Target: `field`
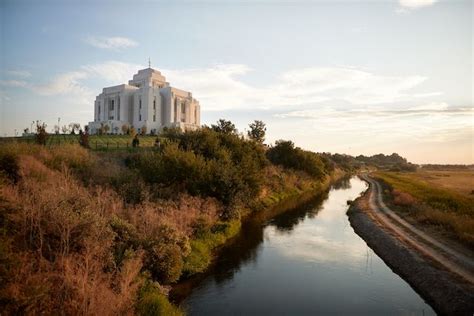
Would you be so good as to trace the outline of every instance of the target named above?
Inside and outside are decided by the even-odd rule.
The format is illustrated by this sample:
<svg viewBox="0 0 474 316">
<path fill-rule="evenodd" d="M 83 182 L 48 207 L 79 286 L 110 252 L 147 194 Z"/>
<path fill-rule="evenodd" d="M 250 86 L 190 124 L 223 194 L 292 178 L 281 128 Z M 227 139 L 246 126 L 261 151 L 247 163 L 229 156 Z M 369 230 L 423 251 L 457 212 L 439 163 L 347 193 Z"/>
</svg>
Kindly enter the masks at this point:
<svg viewBox="0 0 474 316">
<path fill-rule="evenodd" d="M 132 137 L 128 135 L 89 135 L 89 142 L 91 149 L 103 150 L 122 149 L 132 147 Z M 78 143 L 79 137 L 78 135 L 69 135 L 61 134 L 59 135 L 49 135 L 46 144 L 48 146 L 52 146 Z M 140 147 L 153 147 L 157 136 L 146 135 L 148 136 L 139 136 Z M 34 137 L 9 137 L 0 139 L 0 144 L 6 142 L 19 142 L 34 143 Z"/>
<path fill-rule="evenodd" d="M 388 185 L 390 189 L 385 192 L 387 200 L 395 211 L 421 225 L 428 226 L 440 232 L 469 246 L 474 246 L 474 193 L 474 171 L 422 171 L 406 173 L 392 172 L 377 172 L 373 174 Z"/>
<path fill-rule="evenodd" d="M 411 173 L 407 174 L 406 176 L 413 178 L 413 179 L 423 181 L 435 187 L 438 187 L 450 190 L 461 194 L 468 197 L 474 197 L 474 170 L 450 171 L 444 171 L 424 170 L 419 172 Z"/>
</svg>

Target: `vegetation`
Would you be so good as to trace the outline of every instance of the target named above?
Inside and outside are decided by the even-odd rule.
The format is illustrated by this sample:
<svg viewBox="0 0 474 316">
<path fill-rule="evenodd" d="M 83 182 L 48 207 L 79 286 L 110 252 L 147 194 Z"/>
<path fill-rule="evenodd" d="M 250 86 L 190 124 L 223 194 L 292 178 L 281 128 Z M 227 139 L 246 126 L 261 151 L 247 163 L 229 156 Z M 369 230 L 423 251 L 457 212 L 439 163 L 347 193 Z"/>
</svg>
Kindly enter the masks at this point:
<svg viewBox="0 0 474 316">
<path fill-rule="evenodd" d="M 186 133 L 171 129 L 163 131 L 158 137 L 140 137 L 140 147 L 149 140 L 160 145 L 144 150 L 94 152 L 86 148 L 87 140 L 93 148 L 94 137 L 122 137 L 129 140 L 132 136 L 91 136 L 87 138 L 69 135 L 77 143 L 58 146 L 45 146 L 28 143 L 5 143 L 0 146 L 0 286 L 0 305 L 6 314 L 99 314 L 104 315 L 137 313 L 147 315 L 151 314 L 178 315 L 183 313 L 167 302 L 165 286 L 204 270 L 212 260 L 213 250 L 238 233 L 242 216 L 273 204 L 290 195 L 320 187 L 335 166 L 330 159 L 293 147 L 282 152 L 279 144 L 269 149 L 258 140 L 243 138 L 230 121 L 220 120 L 217 125 Z M 56 135 L 49 138 L 66 136 Z"/>
<path fill-rule="evenodd" d="M 456 172 L 451 172 L 449 176 L 444 176 L 440 179 L 432 178 L 424 172 L 405 173 L 385 172 L 377 172 L 376 176 L 388 185 L 387 198 L 397 211 L 422 225 L 433 227 L 467 245 L 472 247 L 474 244 L 474 196 L 466 194 L 464 185 L 458 186 L 452 183 L 463 183 L 465 176 L 461 182 L 451 180 L 451 176 L 456 177 Z M 472 182 L 474 175 L 471 171 L 470 178 Z"/>
<path fill-rule="evenodd" d="M 295 147 L 293 142 L 290 141 L 278 140 L 275 145 L 268 150 L 267 155 L 268 158 L 273 164 L 280 165 L 286 168 L 290 168 L 296 170 L 301 170 L 318 179 L 322 179 L 330 171 L 332 166 L 329 164 L 325 164 L 326 160 L 322 159 L 320 155 L 312 152 L 303 150 L 299 147 Z"/>
</svg>

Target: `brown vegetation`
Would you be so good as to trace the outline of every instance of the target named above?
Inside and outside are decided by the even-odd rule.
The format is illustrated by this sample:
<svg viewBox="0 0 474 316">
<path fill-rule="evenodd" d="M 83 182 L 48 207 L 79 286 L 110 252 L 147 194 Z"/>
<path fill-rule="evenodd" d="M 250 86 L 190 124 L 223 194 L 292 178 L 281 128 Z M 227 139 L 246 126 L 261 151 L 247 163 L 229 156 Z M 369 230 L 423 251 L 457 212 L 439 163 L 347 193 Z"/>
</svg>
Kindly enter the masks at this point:
<svg viewBox="0 0 474 316">
<path fill-rule="evenodd" d="M 46 146 L 10 143 L 0 146 L 0 307 L 8 314 L 28 313 L 35 314 L 88 314 L 101 315 L 124 314 L 181 314 L 166 299 L 163 285 L 169 285 L 184 277 L 203 271 L 212 261 L 212 250 L 239 232 L 241 216 L 280 200 L 289 195 L 316 188 L 334 169 L 334 164 L 327 158 L 288 145 L 282 153 L 276 145 L 270 152 L 279 154 L 271 157 L 283 166 L 274 165 L 267 159 L 265 146 L 258 141 L 244 139 L 225 121 L 217 131 L 207 128 L 187 133 L 171 130 L 162 133 L 162 146 L 148 151 L 134 150 L 130 152 L 94 153 L 78 145 Z M 300 156 L 305 158 L 305 163 L 294 160 Z"/>
<path fill-rule="evenodd" d="M 470 247 L 474 246 L 474 198 L 466 193 L 465 180 L 473 176 L 466 171 L 446 171 L 442 177 L 436 176 L 441 173 L 438 169 L 435 174 L 425 171 L 409 173 L 379 172 L 375 175 L 389 187 L 385 192 L 388 202 L 393 204 L 393 209 L 408 218 L 422 226 L 434 229 L 439 232 Z"/>
</svg>

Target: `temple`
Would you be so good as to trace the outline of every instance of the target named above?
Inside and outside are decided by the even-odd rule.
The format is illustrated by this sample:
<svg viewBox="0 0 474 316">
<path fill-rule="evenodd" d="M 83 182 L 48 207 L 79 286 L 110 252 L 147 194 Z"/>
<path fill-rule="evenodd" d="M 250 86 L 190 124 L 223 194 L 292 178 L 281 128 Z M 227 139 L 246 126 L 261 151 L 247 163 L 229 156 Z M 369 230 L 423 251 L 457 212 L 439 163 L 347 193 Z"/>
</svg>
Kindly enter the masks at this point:
<svg viewBox="0 0 474 316">
<path fill-rule="evenodd" d="M 192 97 L 190 92 L 171 87 L 162 74 L 158 71 L 150 67 L 138 71 L 128 83 L 110 87 L 103 88 L 102 93 L 97 96 L 94 105 L 94 121 L 89 123 L 89 130 L 91 134 L 102 132 L 107 125 L 107 133 L 122 134 L 132 127 L 139 133 L 154 134 L 160 131 L 163 127 L 178 128 L 184 131 L 197 129 L 200 125 L 200 106 L 198 101 Z"/>
</svg>

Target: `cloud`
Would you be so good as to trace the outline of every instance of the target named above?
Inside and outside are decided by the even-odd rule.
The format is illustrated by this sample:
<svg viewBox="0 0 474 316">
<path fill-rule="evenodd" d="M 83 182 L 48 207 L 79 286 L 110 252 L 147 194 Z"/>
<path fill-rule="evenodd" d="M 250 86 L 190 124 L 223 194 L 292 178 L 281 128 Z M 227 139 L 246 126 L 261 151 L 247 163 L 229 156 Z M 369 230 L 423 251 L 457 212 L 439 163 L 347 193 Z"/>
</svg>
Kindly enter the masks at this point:
<svg viewBox="0 0 474 316">
<path fill-rule="evenodd" d="M 134 47 L 138 46 L 137 42 L 131 39 L 124 37 L 93 37 L 91 36 L 84 39 L 84 42 L 97 48 L 113 50 L 117 50 Z"/>
<path fill-rule="evenodd" d="M 27 82 L 20 80 L 0 80 L 0 84 L 1 86 L 10 87 L 23 87 L 27 86 Z"/>
<path fill-rule="evenodd" d="M 6 73 L 12 76 L 23 78 L 27 78 L 31 77 L 31 73 L 29 71 L 23 70 L 8 70 L 10 71 L 6 71 Z"/>
<path fill-rule="evenodd" d="M 430 6 L 434 5 L 437 1 L 438 0 L 399 0 L 399 8 L 397 8 L 396 12 L 402 14 L 408 13 L 408 12 L 420 9 L 421 8 Z"/>
<path fill-rule="evenodd" d="M 253 69 L 243 64 L 221 64 L 205 68 L 175 69 L 161 69 L 162 73 L 173 86 L 189 91 L 198 99 L 205 109 L 210 111 L 231 109 L 235 110 L 256 109 L 269 109 L 276 110 L 284 108 L 311 108 L 318 104 L 326 104 L 357 107 L 373 105 L 378 106 L 385 104 L 408 101 L 441 94 L 441 92 L 411 92 L 428 79 L 421 75 L 393 76 L 377 74 L 367 71 L 349 67 L 312 67 L 289 70 L 275 77 L 274 81 L 264 86 L 257 86 L 246 83 L 244 79 Z M 145 68 L 141 65 L 115 61 L 81 66 L 77 71 L 65 73 L 56 77 L 49 83 L 32 87 L 35 91 L 42 95 L 62 94 L 67 92 L 82 93 L 91 93 L 85 84 L 84 79 L 99 79 L 104 81 L 103 86 L 127 83 L 138 70 Z"/>
<path fill-rule="evenodd" d="M 325 107 L 316 109 L 298 110 L 275 114 L 274 117 L 279 118 L 293 118 L 312 119 L 335 118 L 343 119 L 344 118 L 354 119 L 359 118 L 387 118 L 395 120 L 398 119 L 403 119 L 403 117 L 420 117 L 437 116 L 442 115 L 443 117 L 465 115 L 469 116 L 474 114 L 474 107 L 453 107 L 444 102 L 434 102 L 427 104 L 414 106 L 401 109 L 396 109 L 390 108 L 384 109 L 365 107 L 357 109 L 346 109 L 342 110 L 329 107 Z"/>
<path fill-rule="evenodd" d="M 208 68 L 180 70 L 163 70 L 162 72 L 174 86 L 191 91 L 205 105 L 207 110 L 216 110 L 242 108 L 256 108 L 266 109 L 293 106 L 302 106 L 325 102 L 334 102 L 354 104 L 372 104 L 391 103 L 442 94 L 440 92 L 413 93 L 409 91 L 427 80 L 424 76 L 415 75 L 407 76 L 386 76 L 348 67 L 314 67 L 290 70 L 277 76 L 273 82 L 266 86 L 258 87 L 245 83 L 240 77 L 253 70 L 247 66 L 240 64 L 232 65 L 219 65 Z"/>
<path fill-rule="evenodd" d="M 406 8 L 412 10 L 433 5 L 438 1 L 436 0 L 399 0 L 399 5 L 404 8 Z"/>
<path fill-rule="evenodd" d="M 104 79 L 115 84 L 127 83 L 131 78 L 134 73 L 143 68 L 143 66 L 137 64 L 133 64 L 116 61 L 109 61 L 102 63 L 82 66 L 81 70 L 89 74 L 89 75 L 99 77 Z"/>
<path fill-rule="evenodd" d="M 83 91 L 85 88 L 78 82 L 82 79 L 87 78 L 87 73 L 83 72 L 74 71 L 61 74 L 57 76 L 51 81 L 45 84 L 36 85 L 32 86 L 33 90 L 42 95 L 53 95 L 69 93 L 75 93 Z"/>
</svg>

